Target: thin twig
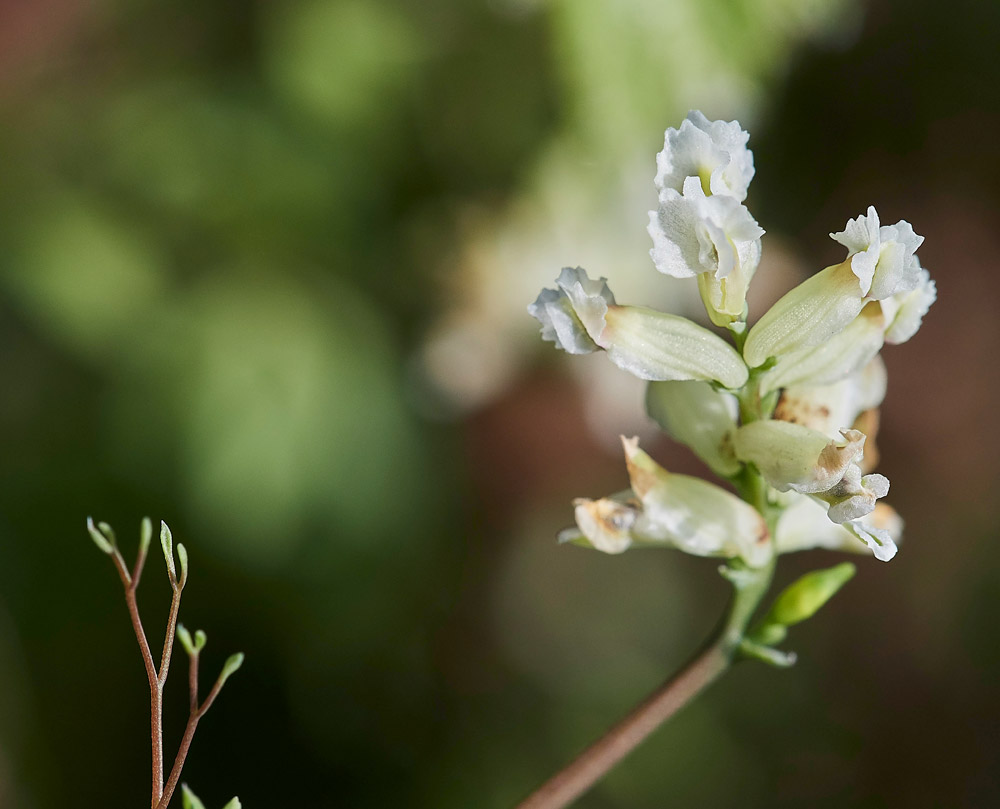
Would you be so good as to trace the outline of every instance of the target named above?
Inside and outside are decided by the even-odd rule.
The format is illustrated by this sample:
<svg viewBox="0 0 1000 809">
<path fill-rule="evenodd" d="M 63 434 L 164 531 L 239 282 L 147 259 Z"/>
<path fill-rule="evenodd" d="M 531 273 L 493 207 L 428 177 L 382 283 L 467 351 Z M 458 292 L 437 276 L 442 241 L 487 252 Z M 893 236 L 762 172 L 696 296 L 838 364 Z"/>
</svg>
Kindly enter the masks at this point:
<svg viewBox="0 0 1000 809">
<path fill-rule="evenodd" d="M 178 751 L 159 802 L 154 805 L 154 809 L 166 809 L 180 779 L 181 773 L 200 719 L 205 715 L 224 685 L 225 677 L 220 674 L 204 702 L 199 706 L 197 701 L 199 656 L 197 651 L 189 656 L 190 713 Z"/>
<path fill-rule="evenodd" d="M 145 562 L 146 554 L 140 551 L 131 575 L 122 557 L 116 546 L 111 556 L 124 586 L 126 603 L 136 638 L 139 645 L 150 690 L 150 721 L 152 770 L 151 775 L 151 807 L 155 807 L 162 794 L 163 788 L 162 719 L 162 686 L 140 616 L 136 596 L 136 591 Z"/>
</svg>

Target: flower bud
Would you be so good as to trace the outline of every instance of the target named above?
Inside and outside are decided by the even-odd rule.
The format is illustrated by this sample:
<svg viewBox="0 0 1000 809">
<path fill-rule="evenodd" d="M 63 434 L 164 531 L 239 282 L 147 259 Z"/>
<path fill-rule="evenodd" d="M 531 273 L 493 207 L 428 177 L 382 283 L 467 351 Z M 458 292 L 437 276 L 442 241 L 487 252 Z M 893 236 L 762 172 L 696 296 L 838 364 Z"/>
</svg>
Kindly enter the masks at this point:
<svg viewBox="0 0 1000 809">
<path fill-rule="evenodd" d="M 737 474 L 742 466 L 732 450 L 732 435 L 735 429 L 738 410 L 737 400 L 733 395 L 717 390 L 707 383 L 698 381 L 665 381 L 649 383 L 646 394 L 646 409 L 650 417 L 675 440 L 688 446 L 719 476 L 728 477 Z"/>
<path fill-rule="evenodd" d="M 801 577 L 782 591 L 763 620 L 761 629 L 766 633 L 768 627 L 789 627 L 810 618 L 828 601 L 855 575 L 856 569 L 852 563 L 846 562 L 824 569 L 811 571 Z"/>
</svg>

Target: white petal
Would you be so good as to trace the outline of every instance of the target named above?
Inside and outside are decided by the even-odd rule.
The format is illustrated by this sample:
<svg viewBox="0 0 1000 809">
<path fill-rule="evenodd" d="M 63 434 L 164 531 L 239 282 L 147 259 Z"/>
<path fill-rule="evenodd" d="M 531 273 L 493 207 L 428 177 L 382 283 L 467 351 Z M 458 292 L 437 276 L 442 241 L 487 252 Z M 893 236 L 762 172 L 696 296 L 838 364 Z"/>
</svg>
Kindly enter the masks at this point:
<svg viewBox="0 0 1000 809">
<path fill-rule="evenodd" d="M 640 378 L 650 380 L 689 380 L 718 381 L 725 387 L 733 389 L 741 387 L 748 379 L 748 371 L 740 355 L 719 336 L 685 318 L 640 307 L 610 306 L 605 316 L 606 326 L 597 341 L 615 364 Z"/>
<path fill-rule="evenodd" d="M 920 282 L 918 261 L 914 255 L 924 238 L 915 234 L 910 224 L 903 220 L 894 225 L 880 226 L 879 219 L 874 207 L 870 206 L 866 215 L 848 221 L 845 231 L 830 234 L 832 238 L 847 247 L 852 270 L 860 282 L 861 293 L 870 300 L 882 300 L 897 293 L 914 290 Z"/>
<path fill-rule="evenodd" d="M 724 477 L 735 475 L 743 467 L 733 453 L 732 434 L 735 429 L 738 406 L 735 396 L 716 389 L 706 382 L 694 381 L 649 382 L 646 395 L 647 412 L 673 439 L 690 447 L 714 472 Z"/>
<path fill-rule="evenodd" d="M 661 193 L 658 211 L 650 212 L 648 231 L 654 243 L 650 253 L 656 267 L 660 272 L 677 277 L 689 277 L 705 271 L 723 279 L 739 267 L 751 276 L 757 265 L 746 266 L 744 262 L 759 260 L 759 240 L 764 233 L 745 207 L 735 198 L 723 195 L 706 195 L 697 177 L 688 177 L 683 181 L 682 194 L 670 187 Z"/>
<path fill-rule="evenodd" d="M 754 174 L 753 155 L 746 146 L 749 134 L 742 130 L 738 122 L 710 121 L 699 111 L 691 111 L 679 128 L 666 130 L 664 149 L 657 156 L 657 174 L 654 182 L 660 190 L 671 188 L 679 191 L 688 176 L 697 176 L 707 192 L 729 195 L 741 201 L 746 197 L 748 186 Z"/>
<path fill-rule="evenodd" d="M 598 349 L 595 339 L 603 331 L 605 324 L 604 318 L 609 304 L 615 304 L 615 299 L 604 278 L 592 280 L 582 268 L 564 268 L 557 280 L 558 289 L 543 289 L 536 301 L 528 306 L 528 312 L 542 324 L 542 338 L 556 343 L 557 347 L 574 354 L 589 353 Z"/>
<path fill-rule="evenodd" d="M 937 295 L 935 282 L 931 280 L 927 270 L 919 269 L 920 282 L 914 291 L 898 293 L 880 302 L 888 322 L 884 340 L 892 345 L 906 342 L 917 332 L 924 316 L 935 301 Z"/>
<path fill-rule="evenodd" d="M 860 540 L 858 532 L 850 525 L 835 524 L 828 519 L 825 506 L 806 496 L 795 496 L 779 517 L 775 533 L 775 547 L 777 553 L 786 553 L 815 548 L 862 553 L 866 550 L 867 540 Z M 879 503 L 874 510 L 863 522 L 869 534 L 874 531 L 884 532 L 893 544 L 900 543 L 902 536 L 903 522 L 896 511 L 886 504 Z"/>
</svg>

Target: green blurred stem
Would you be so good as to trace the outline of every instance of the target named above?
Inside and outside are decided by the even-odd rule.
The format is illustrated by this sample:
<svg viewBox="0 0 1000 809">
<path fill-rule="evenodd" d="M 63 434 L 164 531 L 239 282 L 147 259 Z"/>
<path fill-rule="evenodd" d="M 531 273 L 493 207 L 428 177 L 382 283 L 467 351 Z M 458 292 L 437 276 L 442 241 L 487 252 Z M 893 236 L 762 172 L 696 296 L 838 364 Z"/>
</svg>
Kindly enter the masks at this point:
<svg viewBox="0 0 1000 809">
<path fill-rule="evenodd" d="M 705 647 L 689 662 L 565 768 L 550 779 L 519 805 L 517 809 L 558 809 L 567 806 L 583 794 L 654 731 L 725 672 L 739 657 L 739 648 L 753 614 L 769 588 L 774 570 L 774 559 L 767 566 L 758 569 L 742 568 L 733 572 L 734 591 L 726 615 Z"/>
</svg>

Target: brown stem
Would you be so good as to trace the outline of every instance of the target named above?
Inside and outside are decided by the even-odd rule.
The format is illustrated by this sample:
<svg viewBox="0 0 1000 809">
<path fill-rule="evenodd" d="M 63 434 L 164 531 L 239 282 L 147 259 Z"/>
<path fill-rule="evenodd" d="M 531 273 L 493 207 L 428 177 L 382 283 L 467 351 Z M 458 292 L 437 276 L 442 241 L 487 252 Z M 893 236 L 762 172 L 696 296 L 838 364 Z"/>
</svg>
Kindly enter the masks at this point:
<svg viewBox="0 0 1000 809">
<path fill-rule="evenodd" d="M 203 703 L 199 707 L 197 698 L 198 686 L 198 673 L 199 653 L 190 654 L 189 671 L 190 713 L 175 760 L 159 801 L 153 805 L 153 809 L 166 809 L 180 780 L 181 773 L 199 722 L 211 706 L 224 684 L 224 678 L 220 675 Z"/>
<path fill-rule="evenodd" d="M 717 642 L 710 646 L 641 703 L 626 717 L 519 805 L 516 809 L 556 809 L 567 806 L 587 790 L 672 715 L 717 678 L 731 664 L 732 654 L 723 643 Z"/>
<path fill-rule="evenodd" d="M 163 792 L 162 714 L 162 687 L 141 620 L 137 603 L 136 592 L 145 560 L 145 554 L 140 552 L 131 576 L 120 553 L 115 547 L 112 558 L 124 586 L 126 603 L 135 635 L 139 645 L 150 690 L 150 723 L 152 762 L 151 785 L 151 807 L 155 807 Z"/>
</svg>

